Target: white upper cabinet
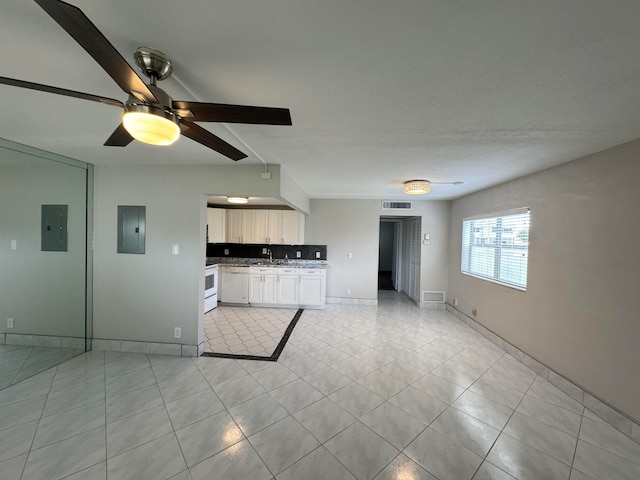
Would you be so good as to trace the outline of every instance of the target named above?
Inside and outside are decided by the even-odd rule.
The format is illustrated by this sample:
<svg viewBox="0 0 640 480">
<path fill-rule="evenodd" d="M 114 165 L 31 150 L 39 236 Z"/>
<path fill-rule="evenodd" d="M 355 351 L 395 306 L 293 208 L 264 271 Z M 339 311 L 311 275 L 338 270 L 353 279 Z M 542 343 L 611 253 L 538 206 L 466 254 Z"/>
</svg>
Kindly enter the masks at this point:
<svg viewBox="0 0 640 480">
<path fill-rule="evenodd" d="M 304 215 L 296 211 L 288 210 L 228 209 L 226 215 L 226 242 L 233 243 L 282 244 L 294 245 L 299 244 L 304 244 Z"/>
<path fill-rule="evenodd" d="M 243 233 L 242 210 L 226 210 L 226 243 L 243 243 Z"/>
<path fill-rule="evenodd" d="M 208 243 L 222 243 L 226 241 L 226 210 L 219 208 L 207 208 L 207 231 Z"/>
<path fill-rule="evenodd" d="M 254 238 L 255 241 L 249 243 L 270 243 L 268 239 L 268 223 L 269 221 L 268 210 L 254 210 L 254 225 L 253 225 L 255 237 Z"/>
<path fill-rule="evenodd" d="M 277 244 L 281 243 L 281 236 L 282 238 L 281 228 L 282 210 L 267 210 L 268 223 L 267 224 L 267 239 L 266 243 L 271 244 Z"/>
<path fill-rule="evenodd" d="M 255 218 L 256 211 L 252 210 L 241 210 L 242 226 L 242 243 L 261 243 L 261 235 L 256 231 Z"/>
<path fill-rule="evenodd" d="M 298 244 L 304 244 L 304 215 L 296 211 L 290 210 L 283 210 L 281 218 L 281 241 L 272 243 L 291 244 L 289 245 Z"/>
</svg>

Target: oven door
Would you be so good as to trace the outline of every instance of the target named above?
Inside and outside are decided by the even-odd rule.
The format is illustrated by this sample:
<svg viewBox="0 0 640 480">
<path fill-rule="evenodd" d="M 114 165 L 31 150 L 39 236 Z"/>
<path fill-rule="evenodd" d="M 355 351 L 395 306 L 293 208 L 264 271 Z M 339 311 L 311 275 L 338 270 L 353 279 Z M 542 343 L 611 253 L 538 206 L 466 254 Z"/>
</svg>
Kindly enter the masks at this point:
<svg viewBox="0 0 640 480">
<path fill-rule="evenodd" d="M 217 265 L 216 266 L 206 267 L 205 274 L 205 290 L 204 294 L 205 302 L 205 312 L 208 311 L 217 306 L 217 301 L 218 279 L 219 269 Z"/>
</svg>

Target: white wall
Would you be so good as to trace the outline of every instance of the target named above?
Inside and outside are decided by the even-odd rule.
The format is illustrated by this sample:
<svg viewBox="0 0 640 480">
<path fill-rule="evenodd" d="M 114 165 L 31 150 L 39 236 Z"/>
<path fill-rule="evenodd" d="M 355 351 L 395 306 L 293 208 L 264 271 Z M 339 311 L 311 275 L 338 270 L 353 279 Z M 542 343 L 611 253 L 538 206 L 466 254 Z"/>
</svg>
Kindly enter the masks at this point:
<svg viewBox="0 0 640 480">
<path fill-rule="evenodd" d="M 206 195 L 238 195 L 282 197 L 279 166 L 271 166 L 272 179 L 260 179 L 261 165 L 233 165 L 229 166 L 137 166 L 115 167 L 99 166 L 95 168 L 95 227 L 94 282 L 94 338 L 192 344 L 201 342 L 203 314 L 202 309 L 204 282 L 206 207 Z M 146 205 L 146 253 L 142 255 L 116 254 L 117 205 Z M 176 340 L 173 336 L 174 327 L 182 327 L 182 339 Z M 179 244 L 180 254 L 176 256 L 171 254 L 171 244 Z"/>
<path fill-rule="evenodd" d="M 0 332 L 20 334 L 84 337 L 85 327 L 85 267 L 86 245 L 86 165 L 61 163 L 65 159 L 33 149 L 2 141 L 0 147 L 0 317 Z M 41 252 L 41 208 L 42 204 L 57 204 L 68 205 L 68 252 Z M 6 318 L 14 318 L 14 329 L 7 329 Z M 17 250 L 10 250 L 11 240 L 17 241 Z"/>
<path fill-rule="evenodd" d="M 636 141 L 507 183 L 454 201 L 451 214 L 451 251 L 449 259 L 449 298 L 458 297 L 460 309 L 471 317 L 471 308 L 478 308 L 477 320 L 492 331 L 593 394 L 636 419 L 640 419 L 640 348 L 640 316 L 633 300 L 638 293 L 640 262 L 637 246 L 640 230 L 638 210 L 640 203 L 640 141 Z M 527 292 L 521 292 L 460 274 L 461 225 L 463 217 L 525 206 L 531 207 L 529 267 Z"/>
<path fill-rule="evenodd" d="M 381 200 L 331 200 L 311 199 L 311 215 L 307 218 L 305 239 L 308 244 L 326 244 L 328 264 L 327 275 L 327 297 L 377 299 L 377 287 L 379 224 L 381 216 L 422 216 L 422 233 L 431 233 L 431 244 L 421 246 L 421 290 L 446 291 L 447 279 L 448 235 L 450 202 L 442 201 L 413 201 L 413 209 L 408 212 L 394 212 L 381 209 Z M 350 251 L 353 255 L 351 259 L 346 258 Z M 347 288 L 351 289 L 351 295 L 346 294 Z"/>
</svg>

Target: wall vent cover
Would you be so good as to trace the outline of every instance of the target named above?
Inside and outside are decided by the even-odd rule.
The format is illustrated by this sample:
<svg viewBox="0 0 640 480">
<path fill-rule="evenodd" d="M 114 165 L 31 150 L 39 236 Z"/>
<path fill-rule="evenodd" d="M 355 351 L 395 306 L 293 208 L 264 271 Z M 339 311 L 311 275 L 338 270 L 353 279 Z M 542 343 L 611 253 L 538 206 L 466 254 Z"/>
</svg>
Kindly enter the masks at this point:
<svg viewBox="0 0 640 480">
<path fill-rule="evenodd" d="M 446 296 L 444 291 L 422 291 L 422 302 L 443 303 L 445 302 Z"/>
<path fill-rule="evenodd" d="M 382 201 L 382 210 L 412 210 L 412 201 Z"/>
</svg>

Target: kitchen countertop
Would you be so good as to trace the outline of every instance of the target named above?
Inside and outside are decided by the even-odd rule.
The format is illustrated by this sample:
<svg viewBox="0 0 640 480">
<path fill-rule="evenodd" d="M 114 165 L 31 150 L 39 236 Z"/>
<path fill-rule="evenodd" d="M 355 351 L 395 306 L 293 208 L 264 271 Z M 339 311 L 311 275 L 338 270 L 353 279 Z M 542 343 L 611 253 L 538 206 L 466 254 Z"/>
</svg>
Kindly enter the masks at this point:
<svg viewBox="0 0 640 480">
<path fill-rule="evenodd" d="M 262 267 L 273 268 L 280 267 L 285 268 L 308 269 L 327 269 L 327 261 L 303 261 L 297 260 L 285 262 L 282 260 L 278 260 L 270 262 L 259 259 L 249 259 L 249 262 L 245 261 L 248 259 L 223 259 L 215 258 L 217 259 L 207 260 L 207 266 L 218 264 L 221 267 L 229 266 L 238 267 Z"/>
</svg>

